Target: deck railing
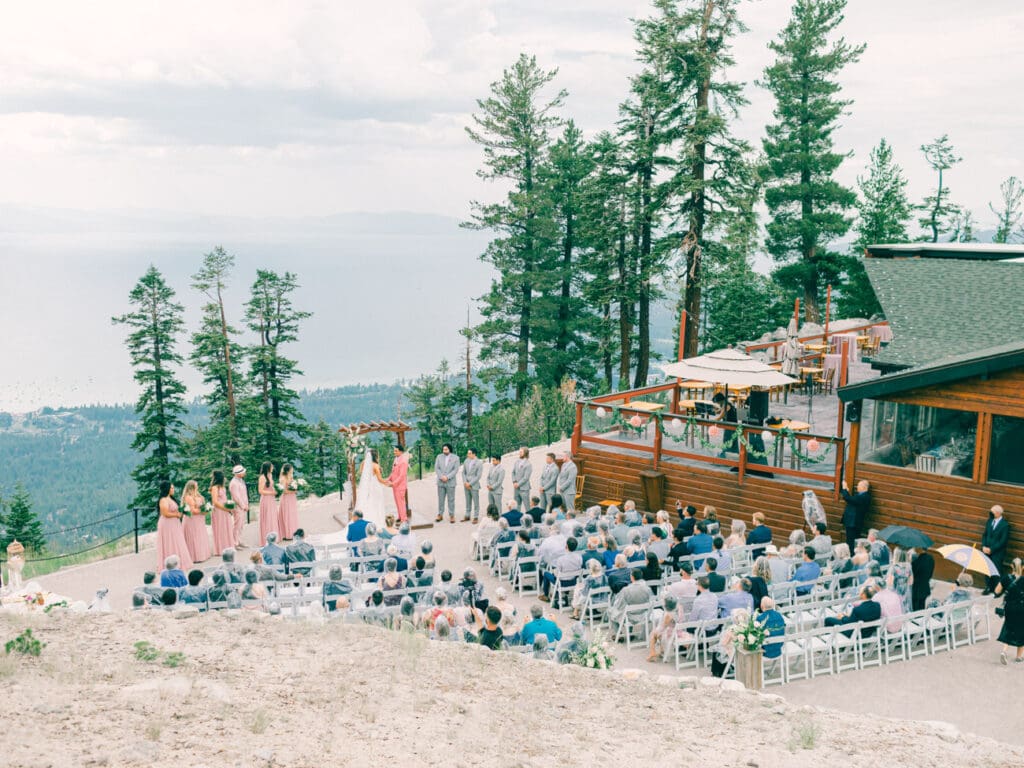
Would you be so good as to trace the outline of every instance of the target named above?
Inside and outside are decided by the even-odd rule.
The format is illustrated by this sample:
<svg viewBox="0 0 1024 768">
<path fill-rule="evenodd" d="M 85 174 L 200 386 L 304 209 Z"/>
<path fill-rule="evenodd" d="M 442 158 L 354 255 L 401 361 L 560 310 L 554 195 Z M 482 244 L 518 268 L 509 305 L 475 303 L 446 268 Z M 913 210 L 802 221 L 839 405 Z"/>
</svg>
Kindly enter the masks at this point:
<svg viewBox="0 0 1024 768">
<path fill-rule="evenodd" d="M 749 355 L 758 352 L 771 351 L 770 358 L 774 361 L 782 360 L 778 348 L 786 343 L 786 339 L 745 345 L 744 349 Z M 828 337 L 855 332 L 859 333 L 868 332 L 874 327 L 890 325 L 887 320 L 838 330 L 829 329 Z M 826 335 L 822 333 L 797 338 L 801 344 L 812 343 L 823 339 Z"/>
<path fill-rule="evenodd" d="M 835 500 L 839 498 L 847 439 L 841 436 L 815 434 L 777 426 L 735 425 L 680 411 L 680 389 L 686 390 L 686 383 L 671 382 L 597 397 L 576 403 L 576 422 L 571 443 L 574 452 L 586 444 L 617 449 L 649 456 L 652 469 L 658 469 L 666 457 L 736 470 L 738 482 L 742 484 L 749 473 L 830 483 Z M 829 472 L 810 471 L 804 467 L 809 464 L 828 466 Z M 650 411 L 649 404 L 652 400 L 663 406 L 660 410 Z M 631 407 L 642 396 L 644 407 Z M 653 430 L 653 440 L 645 440 Z"/>
</svg>

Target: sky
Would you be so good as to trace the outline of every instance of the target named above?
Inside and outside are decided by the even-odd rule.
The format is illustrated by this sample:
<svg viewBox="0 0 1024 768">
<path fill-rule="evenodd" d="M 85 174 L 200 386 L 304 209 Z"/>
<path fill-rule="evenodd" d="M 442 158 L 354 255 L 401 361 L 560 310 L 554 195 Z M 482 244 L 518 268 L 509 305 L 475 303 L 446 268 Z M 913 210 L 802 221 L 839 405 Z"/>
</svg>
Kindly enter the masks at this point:
<svg viewBox="0 0 1024 768">
<path fill-rule="evenodd" d="M 0 319 L 17 340 L 18 378 L 0 385 L 0 408 L 36 407 L 51 396 L 70 402 L 125 398 L 131 387 L 98 385 L 77 396 L 70 387 L 109 371 L 111 381 L 130 377 L 108 317 L 125 310 L 123 298 L 148 263 L 175 265 L 222 241 L 243 249 L 246 270 L 260 260 L 286 266 L 297 245 L 310 245 L 304 265 L 306 283 L 320 286 L 345 274 L 346 260 L 365 258 L 375 269 L 356 270 L 368 284 L 395 283 L 395 263 L 402 278 L 416 283 L 443 250 L 463 279 L 449 295 L 443 283 L 430 291 L 440 335 L 453 333 L 469 299 L 485 290 L 489 274 L 475 260 L 481 241 L 456 229 L 474 199 L 488 199 L 501 191 L 475 176 L 482 154 L 464 135 L 477 101 L 522 51 L 535 54 L 543 67 L 559 69 L 555 85 L 569 91 L 565 112 L 589 135 L 613 126 L 635 66 L 630 18 L 648 14 L 649 4 L 635 0 L 390 0 L 386 3 L 310 2 L 109 2 L 9 3 L 0 30 Z M 987 206 L 1007 175 L 1022 175 L 1024 112 L 1018 105 L 1024 57 L 1024 5 L 1014 0 L 851 0 L 841 32 L 851 42 L 868 44 L 860 61 L 842 72 L 843 95 L 854 101 L 835 136 L 837 149 L 853 152 L 837 173 L 841 181 L 853 185 L 873 145 L 886 136 L 909 179 L 911 198 L 920 199 L 933 183 L 918 147 L 945 132 L 964 161 L 946 175 L 954 200 L 975 211 L 980 229 L 992 226 Z M 783 0 L 750 0 L 740 10 L 749 31 L 736 40 L 734 79 L 747 83 L 749 103 L 737 120 L 736 133 L 757 144 L 771 115 L 772 98 L 754 84 L 772 58 L 767 45 L 786 22 L 791 4 Z M 377 244 L 356 245 L 348 231 L 312 244 L 299 236 L 308 219 L 349 212 L 430 214 L 445 233 L 422 257 L 413 225 L 397 262 L 368 256 Z M 327 323 L 352 325 L 381 311 L 371 305 L 341 303 L 309 307 Z M 413 340 L 380 368 L 380 378 L 422 371 L 423 339 Z M 11 284 L 14 273 L 51 282 L 73 274 L 78 281 L 25 306 L 24 285 Z M 302 383 L 314 385 L 371 376 L 372 358 L 346 371 L 318 369 Z M 82 341 L 66 329 L 70 318 L 96 348 L 69 372 L 58 361 L 84 356 Z M 191 264 L 180 267 L 179 291 L 185 292 Z M 396 327 L 416 326 L 415 318 L 398 317 Z M 15 352 L 9 335 L 0 356 Z"/>
</svg>

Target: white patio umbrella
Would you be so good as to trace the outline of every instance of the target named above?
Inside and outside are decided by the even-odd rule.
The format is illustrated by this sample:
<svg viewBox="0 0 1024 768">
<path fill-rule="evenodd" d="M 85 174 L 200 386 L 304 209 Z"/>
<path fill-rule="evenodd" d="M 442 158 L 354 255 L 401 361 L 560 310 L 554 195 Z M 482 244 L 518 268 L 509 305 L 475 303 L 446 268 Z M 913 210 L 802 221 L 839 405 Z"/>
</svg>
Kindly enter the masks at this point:
<svg viewBox="0 0 1024 768">
<path fill-rule="evenodd" d="M 703 355 L 668 364 L 661 366 L 667 376 L 680 378 L 706 381 L 727 386 L 773 387 L 799 383 L 799 381 L 740 351 L 733 349 L 722 349 Z"/>
<path fill-rule="evenodd" d="M 803 352 L 802 346 L 798 339 L 798 331 L 796 318 L 791 318 L 787 330 L 787 339 L 783 347 L 782 368 L 782 372 L 787 375 L 800 377 L 800 362 Z"/>
</svg>

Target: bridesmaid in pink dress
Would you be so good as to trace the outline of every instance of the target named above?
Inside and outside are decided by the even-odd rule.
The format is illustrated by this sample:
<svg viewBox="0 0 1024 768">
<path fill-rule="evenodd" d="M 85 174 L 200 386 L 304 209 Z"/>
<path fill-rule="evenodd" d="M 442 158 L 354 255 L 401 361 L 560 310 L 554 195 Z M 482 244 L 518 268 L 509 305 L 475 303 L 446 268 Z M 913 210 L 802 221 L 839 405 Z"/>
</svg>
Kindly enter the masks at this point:
<svg viewBox="0 0 1024 768">
<path fill-rule="evenodd" d="M 279 506 L 280 528 L 280 533 L 282 540 L 291 540 L 295 531 L 299 526 L 298 522 L 297 495 L 296 491 L 290 488 L 294 481 L 293 474 L 293 466 L 287 463 L 283 465 L 279 480 L 284 489 L 281 494 Z"/>
<path fill-rule="evenodd" d="M 261 467 L 258 483 L 258 491 L 260 498 L 259 516 L 260 538 L 260 546 L 266 546 L 266 535 L 271 532 L 279 534 L 279 526 L 278 511 L 276 501 L 276 493 L 273 480 L 273 465 L 269 462 L 264 462 Z"/>
<path fill-rule="evenodd" d="M 160 487 L 160 498 L 158 503 L 157 544 L 158 572 L 164 569 L 166 558 L 171 555 L 177 555 L 180 562 L 179 567 L 187 572 L 192 569 L 193 563 L 185 539 L 182 527 L 182 514 L 173 498 L 175 489 L 170 481 L 162 481 Z"/>
<path fill-rule="evenodd" d="M 182 498 L 183 504 L 190 509 L 191 514 L 182 521 L 186 543 L 194 563 L 199 563 L 209 559 L 211 552 L 208 532 L 206 526 L 205 513 L 201 512 L 205 501 L 198 489 L 198 485 L 195 480 L 191 480 L 186 483 Z"/>
<path fill-rule="evenodd" d="M 220 556 L 225 549 L 233 547 L 233 520 L 231 511 L 225 506 L 227 499 L 224 473 L 220 470 L 215 470 L 212 474 L 210 493 L 210 500 L 213 507 L 211 517 L 214 545 L 214 554 Z"/>
</svg>

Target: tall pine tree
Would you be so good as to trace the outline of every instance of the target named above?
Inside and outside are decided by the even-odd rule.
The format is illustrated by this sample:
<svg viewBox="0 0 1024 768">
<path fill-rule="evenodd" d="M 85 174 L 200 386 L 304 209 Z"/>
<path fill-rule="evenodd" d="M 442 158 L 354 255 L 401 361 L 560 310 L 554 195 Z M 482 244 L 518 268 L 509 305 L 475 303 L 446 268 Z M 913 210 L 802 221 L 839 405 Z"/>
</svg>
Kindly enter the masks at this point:
<svg viewBox="0 0 1024 768">
<path fill-rule="evenodd" d="M 3 532 L 0 536 L 0 551 L 6 552 L 6 548 L 12 541 L 17 540 L 30 552 L 37 554 L 45 550 L 46 542 L 39 519 L 33 510 L 30 495 L 21 483 L 17 483 L 13 497 L 0 501 L 0 508 L 6 505 L 7 511 L 0 519 L 3 525 Z"/>
<path fill-rule="evenodd" d="M 765 199 L 771 218 L 767 225 L 767 249 L 781 265 L 774 274 L 782 286 L 796 288 L 802 295 L 808 319 L 820 322 L 820 299 L 825 284 L 837 281 L 842 265 L 841 255 L 829 249 L 830 243 L 846 234 L 853 221 L 844 214 L 857 202 L 854 192 L 835 181 L 834 174 L 847 155 L 834 152 L 832 135 L 844 110 L 852 102 L 838 98 L 841 89 L 837 79 L 844 66 L 857 61 L 865 46 L 852 46 L 841 37 L 831 43 L 829 38 L 841 23 L 847 0 L 795 0 L 790 21 L 770 47 L 777 59 L 765 70 L 763 84 L 775 96 L 774 124 L 768 126 L 763 144 L 767 158 L 765 172 L 766 190 Z"/>
<path fill-rule="evenodd" d="M 176 349 L 178 338 L 184 328 L 183 307 L 174 301 L 175 294 L 156 267 L 150 267 L 129 294 L 132 311 L 112 319 L 113 323 L 127 326 L 130 331 L 127 344 L 136 382 L 143 388 L 135 408 L 141 419 L 141 425 L 132 444 L 133 449 L 147 455 L 131 473 L 137 484 L 137 491 L 133 504 L 143 510 L 147 522 L 155 522 L 160 482 L 173 480 L 183 426 L 181 418 L 185 412 L 184 399 L 185 387 L 174 375 L 183 362 Z"/>
<path fill-rule="evenodd" d="M 920 226 L 926 231 L 922 239 L 937 244 L 941 235 L 951 230 L 960 213 L 959 207 L 950 201 L 951 190 L 945 183 L 945 172 L 961 161 L 954 150 L 946 133 L 930 143 L 921 145 L 921 149 L 929 166 L 937 173 L 937 185 L 934 191 L 926 196 L 919 208 L 923 214 L 919 221 Z"/>
<path fill-rule="evenodd" d="M 243 383 L 238 374 L 243 358 L 243 348 L 235 340 L 239 332 L 228 323 L 225 305 L 225 294 L 235 258 L 219 246 L 204 256 L 202 268 L 192 277 L 192 287 L 202 293 L 208 301 L 203 306 L 199 329 L 192 337 L 191 363 L 202 373 L 204 383 L 211 388 L 204 398 L 209 410 L 210 425 L 201 432 L 201 440 L 197 440 L 196 473 L 204 476 L 213 469 L 238 464 L 243 458 L 242 420 L 239 416 L 239 385 Z"/>
<path fill-rule="evenodd" d="M 1010 176 L 1000 184 L 1000 193 L 1001 199 L 999 209 L 990 203 L 989 208 L 997 218 L 997 227 L 993 239 L 994 243 L 1004 244 L 1012 242 L 1021 235 L 1020 224 L 1022 216 L 1021 207 L 1022 198 L 1024 198 L 1024 187 L 1016 176 Z"/>
<path fill-rule="evenodd" d="M 836 299 L 836 316 L 841 317 L 870 317 L 881 312 L 881 307 L 869 282 L 860 257 L 867 245 L 904 242 L 907 238 L 907 225 L 911 218 L 912 209 L 906 191 L 907 181 L 900 166 L 894 162 L 891 145 L 883 138 L 871 152 L 867 175 L 857 177 L 859 191 L 854 252 L 845 262 L 845 277 L 842 288 Z"/>
<path fill-rule="evenodd" d="M 267 459 L 279 467 L 285 462 L 297 462 L 301 453 L 300 441 L 305 431 L 305 419 L 297 407 L 298 393 L 288 385 L 295 375 L 301 375 L 296 362 L 282 354 L 282 347 L 297 340 L 300 321 L 310 317 L 312 313 L 295 310 L 291 297 L 298 286 L 297 276 L 289 271 L 282 274 L 267 270 L 259 270 L 244 311 L 247 325 L 257 336 L 257 341 L 248 351 L 253 389 L 251 412 L 256 421 L 252 429 L 254 436 L 254 454 L 247 463 L 255 467 Z"/>
<path fill-rule="evenodd" d="M 472 219 L 464 225 L 472 229 L 493 231 L 496 235 L 481 258 L 494 266 L 498 274 L 482 301 L 481 312 L 484 319 L 476 331 L 480 344 L 480 359 L 499 388 L 513 387 L 517 401 L 528 395 L 535 328 L 534 295 L 548 291 L 552 280 L 548 269 L 557 237 L 549 196 L 540 181 L 540 169 L 550 145 L 550 131 L 561 123 L 556 112 L 566 98 L 563 90 L 548 98 L 541 95 L 558 72 L 541 70 L 534 57 L 523 54 L 491 87 L 491 95 L 477 102 L 479 109 L 466 133 L 484 150 L 484 167 L 477 172 L 482 179 L 503 181 L 512 187 L 501 202 L 490 204 L 472 202 Z"/>
</svg>

